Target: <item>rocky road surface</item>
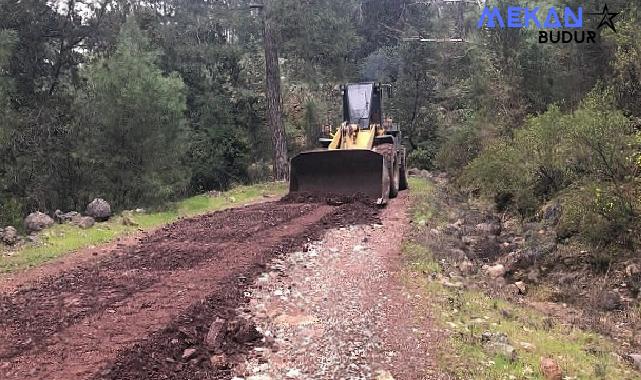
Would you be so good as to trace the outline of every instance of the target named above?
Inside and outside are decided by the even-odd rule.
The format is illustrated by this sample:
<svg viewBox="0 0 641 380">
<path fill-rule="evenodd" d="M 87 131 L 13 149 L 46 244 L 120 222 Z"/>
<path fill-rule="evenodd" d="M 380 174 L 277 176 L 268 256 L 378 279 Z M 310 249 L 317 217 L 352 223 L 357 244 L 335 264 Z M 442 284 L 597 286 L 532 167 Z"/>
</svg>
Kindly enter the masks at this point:
<svg viewBox="0 0 641 380">
<path fill-rule="evenodd" d="M 249 299 L 249 307 L 239 308 L 239 315 L 255 325 L 264 336 L 264 345 L 256 347 L 245 363 L 235 368 L 236 377 L 251 380 L 287 379 L 439 379 L 432 354 L 440 336 L 433 330 L 428 313 L 420 312 L 426 301 L 422 299 L 418 290 L 402 279 L 401 241 L 409 223 L 406 211 L 407 198 L 405 193 L 382 211 L 380 223 L 348 226 L 327 232 L 322 240 L 306 245 L 302 251 L 295 252 L 273 259 L 267 270 L 261 274 L 246 294 Z"/>
<path fill-rule="evenodd" d="M 414 312 L 420 300 L 400 281 L 399 244 L 406 224 L 406 199 L 401 197 L 382 211 L 357 202 L 332 206 L 321 203 L 269 202 L 183 220 L 146 235 L 132 243 L 98 248 L 95 257 L 74 262 L 74 266 L 52 264 L 49 270 L 38 269 L 37 276 L 26 275 L 11 286 L 0 282 L 0 379 L 229 379 L 236 377 L 259 379 L 299 378 L 304 379 L 412 379 L 431 378 L 430 344 L 436 344 L 427 316 Z"/>
</svg>

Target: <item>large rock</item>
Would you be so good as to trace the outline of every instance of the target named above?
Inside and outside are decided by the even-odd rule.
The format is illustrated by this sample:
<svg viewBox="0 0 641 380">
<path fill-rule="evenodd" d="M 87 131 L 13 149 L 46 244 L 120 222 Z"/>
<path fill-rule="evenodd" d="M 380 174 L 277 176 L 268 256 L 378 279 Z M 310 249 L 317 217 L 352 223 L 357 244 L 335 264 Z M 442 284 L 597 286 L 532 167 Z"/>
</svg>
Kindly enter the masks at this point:
<svg viewBox="0 0 641 380">
<path fill-rule="evenodd" d="M 529 271 L 528 272 L 526 275 L 527 280 L 532 283 L 538 283 L 539 279 L 540 279 L 541 273 L 539 269 L 538 268 L 534 268 Z"/>
<path fill-rule="evenodd" d="M 623 304 L 621 296 L 615 291 L 602 290 L 595 293 L 594 298 L 594 304 L 599 307 L 603 310 L 608 311 L 620 310 L 623 308 Z"/>
<path fill-rule="evenodd" d="M 37 211 L 30 214 L 26 217 L 24 221 L 25 227 L 28 232 L 37 232 L 49 227 L 54 224 L 54 220 L 49 216 L 41 212 Z"/>
<path fill-rule="evenodd" d="M 192 357 L 197 351 L 197 349 L 195 348 L 187 348 L 189 349 L 185 349 L 182 356 L 182 359 L 188 359 Z"/>
<path fill-rule="evenodd" d="M 95 222 L 95 219 L 91 217 L 87 216 L 83 217 L 81 217 L 76 219 L 74 222 L 79 228 L 84 229 L 88 229 L 94 226 Z"/>
<path fill-rule="evenodd" d="M 380 370 L 376 372 L 376 376 L 375 380 L 395 380 L 393 376 L 389 371 L 384 370 Z"/>
<path fill-rule="evenodd" d="M 209 330 L 205 338 L 205 343 L 210 349 L 214 349 L 218 347 L 220 343 L 224 336 L 226 329 L 226 320 L 221 318 L 217 318 L 210 326 Z"/>
<path fill-rule="evenodd" d="M 515 348 L 508 343 L 508 338 L 506 334 L 502 333 L 494 333 L 487 331 L 481 335 L 481 341 L 486 351 L 494 354 L 501 355 L 508 359 L 510 361 L 515 361 L 517 358 L 517 352 Z"/>
<path fill-rule="evenodd" d="M 60 210 L 56 210 L 54 213 L 54 217 L 57 222 L 61 224 L 72 222 L 76 221 L 80 216 L 80 213 L 76 212 L 77 211 L 72 211 L 64 213 Z"/>
<path fill-rule="evenodd" d="M 641 272 L 641 267 L 638 265 L 634 263 L 627 265 L 625 271 L 627 276 L 630 277 L 636 276 L 640 274 Z"/>
<path fill-rule="evenodd" d="M 518 281 L 514 283 L 519 292 L 519 294 L 525 295 L 527 291 L 527 287 L 525 283 L 521 281 Z"/>
<path fill-rule="evenodd" d="M 496 235 L 496 236 L 500 235 L 502 228 L 501 224 L 497 223 L 481 223 L 476 225 L 476 229 L 477 231 L 485 234 Z"/>
<path fill-rule="evenodd" d="M 516 349 L 511 345 L 507 343 L 499 342 L 491 342 L 485 346 L 488 351 L 494 354 L 504 356 L 508 361 L 512 362 L 516 361 L 518 356 Z"/>
<path fill-rule="evenodd" d="M 409 169 L 408 170 L 408 174 L 409 176 L 425 178 L 426 179 L 432 178 L 432 174 L 428 171 L 423 169 L 424 170 L 420 170 L 416 168 L 411 168 Z"/>
<path fill-rule="evenodd" d="M 541 372 L 546 380 L 562 380 L 563 376 L 562 370 L 558 363 L 554 360 L 550 358 L 541 358 L 540 364 L 540 368 Z"/>
<path fill-rule="evenodd" d="M 558 224 L 562 213 L 562 208 L 561 204 L 557 201 L 550 204 L 545 207 L 542 213 L 542 217 L 544 225 L 552 226 Z"/>
<path fill-rule="evenodd" d="M 501 264 L 497 264 L 492 266 L 488 266 L 485 270 L 490 277 L 493 278 L 497 278 L 502 277 L 505 275 L 506 271 L 505 267 Z"/>
<path fill-rule="evenodd" d="M 458 266 L 460 271 L 462 275 L 466 275 L 473 274 L 475 267 L 473 263 L 468 260 L 466 260 L 461 262 Z"/>
<path fill-rule="evenodd" d="M 527 270 L 543 261 L 545 257 L 553 253 L 557 248 L 556 242 L 552 240 L 537 240 L 531 243 L 531 247 L 510 252 L 504 259 L 504 264 L 509 271 L 522 270 Z"/>
<path fill-rule="evenodd" d="M 463 233 L 461 229 L 460 225 L 450 223 L 446 225 L 443 229 L 444 233 L 448 235 L 454 236 L 458 238 L 461 238 Z"/>
<path fill-rule="evenodd" d="M 485 344 L 486 343 L 498 342 L 501 343 L 508 343 L 508 336 L 504 333 L 499 332 L 493 333 L 489 331 L 486 331 L 482 333 L 481 338 L 481 342 Z"/>
<path fill-rule="evenodd" d="M 225 354 L 221 353 L 222 354 L 217 354 L 210 357 L 210 362 L 214 367 L 215 368 L 221 369 L 225 368 L 228 364 L 228 360 Z"/>
<path fill-rule="evenodd" d="M 461 239 L 464 244 L 469 245 L 477 243 L 480 239 L 478 236 L 462 236 L 462 238 Z"/>
<path fill-rule="evenodd" d="M 641 371 L 641 353 L 633 353 L 629 355 L 629 357 L 632 362 L 637 370 Z"/>
<path fill-rule="evenodd" d="M 110 204 L 103 199 L 99 198 L 96 198 L 87 206 L 86 213 L 89 216 L 100 222 L 108 220 L 112 215 L 111 208 Z"/>
<path fill-rule="evenodd" d="M 9 226 L 4 229 L 0 231 L 0 239 L 4 244 L 9 245 L 13 245 L 17 243 L 18 241 L 18 234 L 16 229 L 13 226 Z"/>
<path fill-rule="evenodd" d="M 476 242 L 471 245 L 470 250 L 474 257 L 481 259 L 485 261 L 493 261 L 500 256 L 501 252 L 501 245 L 497 241 L 496 236 L 491 235 L 489 236 L 484 236 L 479 238 Z"/>
</svg>

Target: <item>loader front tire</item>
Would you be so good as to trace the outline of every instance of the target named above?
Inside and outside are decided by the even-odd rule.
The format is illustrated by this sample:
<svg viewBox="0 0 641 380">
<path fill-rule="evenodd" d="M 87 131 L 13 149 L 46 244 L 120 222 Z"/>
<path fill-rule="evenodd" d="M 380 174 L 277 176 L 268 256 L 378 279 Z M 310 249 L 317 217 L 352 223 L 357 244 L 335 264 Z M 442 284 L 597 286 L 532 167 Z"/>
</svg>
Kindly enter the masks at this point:
<svg viewBox="0 0 641 380">
<path fill-rule="evenodd" d="M 403 158 L 400 165 L 399 166 L 399 177 L 400 175 L 399 182 L 399 190 L 407 190 L 409 186 L 408 185 L 407 174 L 405 161 L 405 157 L 403 157 Z"/>
<path fill-rule="evenodd" d="M 396 198 L 398 194 L 399 190 L 400 178 L 400 169 L 399 167 L 398 156 L 394 161 L 391 167 L 390 180 L 390 189 L 389 198 Z"/>
</svg>

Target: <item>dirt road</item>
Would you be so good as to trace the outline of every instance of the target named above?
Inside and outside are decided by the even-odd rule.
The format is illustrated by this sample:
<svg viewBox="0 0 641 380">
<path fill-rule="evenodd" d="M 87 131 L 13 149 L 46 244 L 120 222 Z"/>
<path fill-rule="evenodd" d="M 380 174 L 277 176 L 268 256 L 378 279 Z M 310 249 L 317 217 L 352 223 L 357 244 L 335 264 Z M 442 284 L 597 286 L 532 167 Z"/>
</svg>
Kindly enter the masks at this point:
<svg viewBox="0 0 641 380">
<path fill-rule="evenodd" d="M 436 370 L 434 354 L 441 335 L 434 328 L 424 307 L 426 302 L 421 296 L 426 294 L 402 279 L 404 275 L 400 244 L 409 226 L 407 211 L 407 196 L 403 194 L 382 211 L 380 223 L 355 225 L 333 230 L 301 251 L 289 253 L 273 260 L 271 265 L 256 281 L 249 291 L 249 306 L 238 313 L 257 327 L 266 338 L 266 344 L 256 348 L 243 365 L 238 365 L 235 370 L 237 377 L 260 380 L 297 378 L 304 379 L 446 379 Z"/>
<path fill-rule="evenodd" d="M 81 262 L 77 267 L 51 271 L 46 277 L 11 288 L 4 286 L 0 295 L 0 379 L 229 379 L 235 376 L 256 376 L 261 370 L 248 372 L 253 361 L 265 363 L 266 359 L 257 357 L 257 352 L 276 351 L 274 340 L 264 329 L 272 320 L 255 311 L 262 280 L 280 262 L 290 262 L 295 252 L 320 252 L 319 244 L 325 244 L 338 255 L 307 257 L 296 265 L 283 265 L 281 274 L 296 282 L 303 276 L 325 287 L 322 299 L 313 287 L 300 287 L 312 300 L 308 307 L 326 309 L 313 315 L 314 321 L 327 321 L 327 328 L 320 333 L 328 344 L 316 347 L 318 355 L 339 360 L 325 364 L 340 372 L 354 364 L 368 366 L 359 369 L 362 378 L 373 378 L 388 371 L 401 379 L 418 379 L 429 365 L 426 346 L 421 346 L 427 338 L 408 332 L 421 330 L 415 324 L 429 321 L 413 319 L 408 295 L 394 271 L 398 261 L 386 259 L 398 254 L 398 240 L 403 231 L 405 199 L 399 199 L 382 212 L 358 203 L 335 206 L 323 204 L 273 202 L 218 212 L 202 217 L 182 220 L 146 236 L 135 244 L 113 248 L 109 252 Z M 273 378 L 293 377 L 327 379 L 335 377 L 306 368 L 293 350 L 306 351 L 293 340 L 289 346 L 283 344 L 281 358 L 302 364 L 282 376 L 275 372 Z M 353 342 L 368 342 L 365 356 L 353 360 L 345 350 L 323 351 L 339 340 L 354 350 Z M 292 305 L 269 303 L 269 307 L 281 310 L 280 315 L 289 316 Z M 367 246 L 375 248 L 354 249 L 354 242 L 368 238 L 373 239 Z M 300 309 L 301 314 L 309 315 L 312 309 Z M 345 374 L 356 375 L 356 371 L 348 370 Z M 287 369 L 274 365 L 274 371 Z"/>
</svg>

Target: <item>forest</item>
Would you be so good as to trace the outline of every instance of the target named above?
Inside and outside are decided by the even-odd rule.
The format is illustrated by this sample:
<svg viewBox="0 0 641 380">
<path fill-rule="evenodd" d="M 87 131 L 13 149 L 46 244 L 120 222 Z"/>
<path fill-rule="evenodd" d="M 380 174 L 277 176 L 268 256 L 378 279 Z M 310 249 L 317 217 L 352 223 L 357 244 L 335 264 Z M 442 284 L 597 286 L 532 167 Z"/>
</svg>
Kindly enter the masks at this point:
<svg viewBox="0 0 641 380">
<path fill-rule="evenodd" d="M 335 86 L 345 82 L 374 81 L 393 84 L 393 97 L 386 102 L 387 111 L 401 124 L 410 167 L 448 172 L 461 192 L 494 199 L 498 207 L 529 218 L 548 202 L 558 202 L 564 209 L 559 231 L 600 247 L 632 248 L 638 238 L 640 145 L 641 41 L 639 6 L 629 1 L 608 1 L 608 8 L 615 13 L 616 32 L 607 27 L 598 28 L 595 43 L 540 43 L 535 29 L 476 28 L 483 6 L 506 7 L 513 4 L 505 0 L 478 1 L 354 0 L 267 0 L 261 8 L 246 0 L 26 0 L 0 0 L 0 226 L 17 225 L 28 212 L 80 209 L 96 196 L 110 200 L 116 209 L 157 206 L 194 194 L 272 179 L 273 153 L 266 113 L 264 23 L 270 25 L 278 52 L 284 125 L 288 156 L 315 146 L 323 126 L 340 123 L 340 101 Z M 587 12 L 602 12 L 602 1 L 549 0 L 527 2 L 542 7 L 582 7 Z M 586 16 L 586 27 L 595 28 L 600 16 Z"/>
</svg>

